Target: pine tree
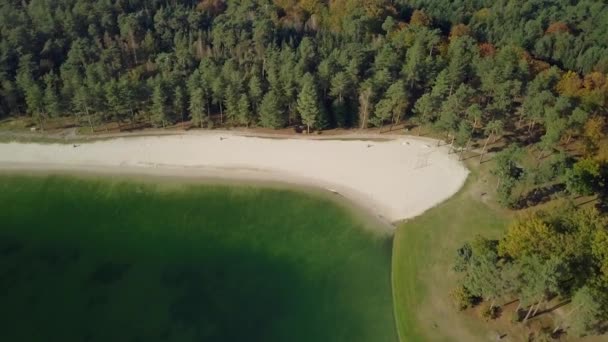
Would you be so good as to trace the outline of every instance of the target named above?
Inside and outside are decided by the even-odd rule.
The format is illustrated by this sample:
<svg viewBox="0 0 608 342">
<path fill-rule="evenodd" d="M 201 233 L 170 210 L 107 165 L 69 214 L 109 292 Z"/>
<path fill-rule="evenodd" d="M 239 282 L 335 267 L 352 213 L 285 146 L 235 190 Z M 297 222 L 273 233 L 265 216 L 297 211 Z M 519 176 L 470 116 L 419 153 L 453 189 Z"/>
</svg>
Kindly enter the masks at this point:
<svg viewBox="0 0 608 342">
<path fill-rule="evenodd" d="M 233 85 L 229 84 L 226 88 L 224 93 L 225 97 L 224 102 L 226 113 L 229 123 L 238 122 L 238 103 L 239 99 L 236 88 Z"/>
<path fill-rule="evenodd" d="M 190 97 L 189 111 L 191 116 L 192 122 L 195 126 L 202 127 L 203 117 L 206 113 L 206 104 L 205 95 L 203 89 L 199 87 L 196 87 L 191 90 Z"/>
<path fill-rule="evenodd" d="M 311 74 L 307 73 L 304 77 L 302 89 L 299 94 L 297 102 L 297 110 L 301 117 L 302 121 L 307 127 L 307 133 L 310 133 L 310 127 L 315 125 L 319 117 L 320 112 L 319 107 L 319 103 L 315 89 L 314 80 Z"/>
<path fill-rule="evenodd" d="M 274 90 L 272 90 L 265 94 L 260 107 L 260 122 L 261 126 L 269 128 L 279 128 L 283 126 L 285 122 L 284 114 L 280 106 L 279 102 L 278 97 Z"/>
<path fill-rule="evenodd" d="M 338 72 L 331 80 L 330 95 L 338 99 L 339 103 L 341 103 L 345 100 L 343 98 L 348 91 L 350 86 L 350 80 L 348 75 L 344 72 Z"/>
<path fill-rule="evenodd" d="M 254 110 L 258 109 L 264 94 L 263 93 L 262 84 L 259 77 L 255 74 L 249 79 L 248 90 L 250 99 Z"/>
<path fill-rule="evenodd" d="M 28 112 L 37 120 L 42 131 L 44 131 L 44 97 L 43 92 L 40 88 L 38 84 L 32 81 L 33 82 L 28 83 L 25 92 L 25 98 Z"/>
<path fill-rule="evenodd" d="M 242 94 L 239 99 L 237 105 L 237 120 L 239 124 L 245 125 L 249 125 L 251 121 L 251 113 L 250 109 L 249 100 L 246 94 Z"/>
<path fill-rule="evenodd" d="M 152 104 L 151 108 L 153 125 L 161 125 L 164 129 L 170 121 L 170 116 L 169 109 L 167 105 L 167 99 L 166 90 L 163 85 L 162 81 L 157 81 L 154 87 L 152 98 Z"/>
<path fill-rule="evenodd" d="M 182 123 L 182 125 L 185 119 L 186 101 L 186 96 L 185 96 L 183 88 L 181 86 L 177 86 L 175 89 L 173 101 L 173 112 L 177 114 L 180 118 Z"/>
<path fill-rule="evenodd" d="M 223 122 L 223 109 L 224 95 L 224 91 L 225 83 L 222 77 L 218 77 L 213 80 L 211 87 L 212 93 L 212 102 L 218 105 L 220 110 L 220 124 L 224 123 Z"/>
<path fill-rule="evenodd" d="M 93 122 L 91 112 L 93 99 L 90 91 L 87 86 L 82 86 L 77 88 L 72 100 L 72 104 L 77 113 L 84 114 L 89 125 L 92 134 L 94 131 Z"/>
<path fill-rule="evenodd" d="M 60 100 L 57 94 L 56 89 L 56 77 L 52 72 L 45 75 L 44 79 L 45 83 L 44 95 L 43 100 L 45 111 L 47 113 L 52 117 L 58 117 L 61 113 Z"/>
</svg>

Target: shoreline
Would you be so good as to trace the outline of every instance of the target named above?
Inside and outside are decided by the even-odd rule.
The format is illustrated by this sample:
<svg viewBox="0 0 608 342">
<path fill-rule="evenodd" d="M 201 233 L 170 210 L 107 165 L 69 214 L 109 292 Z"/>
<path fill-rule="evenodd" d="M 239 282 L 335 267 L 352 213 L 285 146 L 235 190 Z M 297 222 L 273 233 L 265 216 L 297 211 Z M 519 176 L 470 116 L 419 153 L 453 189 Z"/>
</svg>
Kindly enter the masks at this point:
<svg viewBox="0 0 608 342">
<path fill-rule="evenodd" d="M 388 224 L 417 216 L 451 196 L 461 188 L 469 171 L 442 147 L 431 146 L 429 139 L 416 139 L 401 136 L 397 139 L 372 142 L 351 136 L 353 140 L 336 140 L 336 136 L 328 136 L 323 139 L 295 139 L 287 137 L 276 139 L 252 137 L 226 131 L 154 136 L 133 136 L 83 143 L 79 145 L 23 143 L 0 143 L 0 170 L 45 172 L 44 171 L 125 175 L 141 175 L 185 178 L 203 180 L 219 179 L 223 181 L 268 182 L 319 189 L 342 196 L 360 207 L 366 208 L 375 217 Z M 415 164 L 422 162 L 429 164 L 417 169 Z"/>
<path fill-rule="evenodd" d="M 347 195 L 339 192 L 334 192 L 330 189 L 321 187 L 313 183 L 306 183 L 301 180 L 295 179 L 289 181 L 285 178 L 277 179 L 272 174 L 256 173 L 250 170 L 231 170 L 227 173 L 220 174 L 210 170 L 203 172 L 199 169 L 177 168 L 171 169 L 159 168 L 116 167 L 67 165 L 57 164 L 20 164 L 0 163 L 0 176 L 26 176 L 30 177 L 65 176 L 83 179 L 97 179 L 123 181 L 141 183 L 149 183 L 179 188 L 185 185 L 240 187 L 259 187 L 264 189 L 294 191 L 301 193 L 310 194 L 331 201 L 337 205 L 346 209 L 368 226 L 375 232 L 392 235 L 396 227 L 396 223 L 378 215 L 370 208 L 369 204 L 355 200 L 351 194 Z"/>
</svg>

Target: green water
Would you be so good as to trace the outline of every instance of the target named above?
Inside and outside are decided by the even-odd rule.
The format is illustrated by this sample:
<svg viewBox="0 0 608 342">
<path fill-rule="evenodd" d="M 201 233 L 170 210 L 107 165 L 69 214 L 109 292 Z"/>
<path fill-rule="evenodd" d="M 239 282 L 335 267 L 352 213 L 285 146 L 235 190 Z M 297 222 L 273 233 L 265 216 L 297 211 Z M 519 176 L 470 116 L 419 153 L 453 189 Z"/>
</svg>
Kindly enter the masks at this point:
<svg viewBox="0 0 608 342">
<path fill-rule="evenodd" d="M 2 175 L 0 179 L 0 341 L 392 341 L 396 341 L 390 285 L 391 238 L 366 229 L 346 208 L 318 195 L 285 190 L 239 186 L 158 184 L 106 178 L 79 178 L 64 176 L 31 177 Z"/>
</svg>

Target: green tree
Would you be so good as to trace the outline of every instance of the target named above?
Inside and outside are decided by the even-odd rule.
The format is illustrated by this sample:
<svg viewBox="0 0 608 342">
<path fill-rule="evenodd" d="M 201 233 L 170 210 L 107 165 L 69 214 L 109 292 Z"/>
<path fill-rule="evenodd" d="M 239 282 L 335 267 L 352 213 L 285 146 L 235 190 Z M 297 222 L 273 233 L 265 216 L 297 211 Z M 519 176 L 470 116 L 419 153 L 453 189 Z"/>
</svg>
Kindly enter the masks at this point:
<svg viewBox="0 0 608 342">
<path fill-rule="evenodd" d="M 185 119 L 185 114 L 187 105 L 186 100 L 187 102 L 186 96 L 182 87 L 180 86 L 176 86 L 175 88 L 173 100 L 173 112 L 177 114 L 180 118 L 182 123 L 182 125 Z"/>
<path fill-rule="evenodd" d="M 152 97 L 152 103 L 151 107 L 152 117 L 152 121 L 154 125 L 161 126 L 164 128 L 171 122 L 170 108 L 167 104 L 167 94 L 165 86 L 162 81 L 163 80 L 158 80 L 154 86 Z"/>
<path fill-rule="evenodd" d="M 225 99 L 225 89 L 226 85 L 222 77 L 216 77 L 211 84 L 212 98 L 213 103 L 219 106 L 220 112 L 220 124 L 224 123 L 223 122 L 223 103 Z"/>
<path fill-rule="evenodd" d="M 359 102 L 359 116 L 360 128 L 363 129 L 367 128 L 368 121 L 371 113 L 373 109 L 372 106 L 372 98 L 374 94 L 373 87 L 373 83 L 368 80 L 361 85 L 358 98 Z"/>
<path fill-rule="evenodd" d="M 38 122 L 41 130 L 44 131 L 45 112 L 44 111 L 44 96 L 42 91 L 37 83 L 31 82 L 26 85 L 25 91 L 25 95 L 28 113 L 29 112 Z"/>
<path fill-rule="evenodd" d="M 311 74 L 307 73 L 304 77 L 302 89 L 298 95 L 297 108 L 299 114 L 300 114 L 302 121 L 307 127 L 307 133 L 310 133 L 310 128 L 315 126 L 319 118 L 320 113 L 319 106 L 319 102 L 315 88 L 314 79 Z"/>
<path fill-rule="evenodd" d="M 597 160 L 589 158 L 584 158 L 575 163 L 572 168 L 566 172 L 566 188 L 570 193 L 580 195 L 592 195 L 601 185 L 599 184 L 600 176 L 600 165 Z"/>
<path fill-rule="evenodd" d="M 94 128 L 92 116 L 92 107 L 93 109 L 95 99 L 94 99 L 93 95 L 88 87 L 82 86 L 77 88 L 72 101 L 73 106 L 77 113 L 81 113 L 85 115 L 90 128 L 91 132 L 94 132 Z"/>
<path fill-rule="evenodd" d="M 57 93 L 57 88 L 56 84 L 57 80 L 56 76 L 53 73 L 49 73 L 44 76 L 45 86 L 43 100 L 45 112 L 52 117 L 58 117 L 61 113 L 61 105 L 59 97 Z"/>
<path fill-rule="evenodd" d="M 339 103 L 342 103 L 344 100 L 344 95 L 348 93 L 350 86 L 350 77 L 344 72 L 338 72 L 335 76 L 331 78 L 331 82 L 330 95 L 338 99 Z"/>
<path fill-rule="evenodd" d="M 420 86 L 423 80 L 424 75 L 427 74 L 425 59 L 425 51 L 423 43 L 419 38 L 410 49 L 408 49 L 406 53 L 406 61 L 401 71 L 402 75 L 404 76 L 410 90 L 414 89 L 416 86 Z"/>
<path fill-rule="evenodd" d="M 192 118 L 192 122 L 195 126 L 202 127 L 203 121 L 203 116 L 207 114 L 206 109 L 206 103 L 205 94 L 203 88 L 199 87 L 195 87 L 190 90 L 190 99 L 189 110 Z"/>
<path fill-rule="evenodd" d="M 264 94 L 263 91 L 262 84 L 259 77 L 255 73 L 250 79 L 248 85 L 249 96 L 253 107 L 254 111 L 258 110 L 260 102 L 261 102 Z"/>
<path fill-rule="evenodd" d="M 270 90 L 270 91 L 266 93 L 262 101 L 260 108 L 260 124 L 262 127 L 273 128 L 279 128 L 284 126 L 285 120 L 284 113 L 279 103 L 278 97 L 274 90 Z"/>
<path fill-rule="evenodd" d="M 592 331 L 598 325 L 602 311 L 601 302 L 597 300 L 599 295 L 591 288 L 587 286 L 584 286 L 576 292 L 572 298 L 571 304 L 572 308 L 568 314 L 572 332 L 577 336 L 582 336 Z"/>
<path fill-rule="evenodd" d="M 437 109 L 438 105 L 436 99 L 429 93 L 424 93 L 416 102 L 414 106 L 413 111 L 415 115 L 414 120 L 418 126 L 418 135 L 420 135 L 422 126 L 430 124 L 434 118 L 434 114 Z"/>
<path fill-rule="evenodd" d="M 408 105 L 409 105 L 408 98 L 403 80 L 399 80 L 391 85 L 388 89 L 383 99 L 377 103 L 374 120 L 376 125 L 381 126 L 385 121 L 390 120 L 391 123 L 390 130 L 392 130 L 394 124 L 398 124 L 404 115 Z"/>
<path fill-rule="evenodd" d="M 250 109 L 249 100 L 246 94 L 241 94 L 237 104 L 237 120 L 239 124 L 245 125 L 249 125 L 251 121 L 251 113 Z"/>
</svg>

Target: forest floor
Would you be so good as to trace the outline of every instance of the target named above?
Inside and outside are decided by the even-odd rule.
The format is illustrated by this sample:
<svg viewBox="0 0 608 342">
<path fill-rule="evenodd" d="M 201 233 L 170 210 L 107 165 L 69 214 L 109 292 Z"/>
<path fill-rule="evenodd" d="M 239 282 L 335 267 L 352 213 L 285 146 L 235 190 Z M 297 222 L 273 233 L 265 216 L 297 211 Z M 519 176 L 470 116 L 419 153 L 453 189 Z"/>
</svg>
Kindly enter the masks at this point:
<svg viewBox="0 0 608 342">
<path fill-rule="evenodd" d="M 296 126 L 278 129 L 274 129 L 258 127 L 234 127 L 227 125 L 210 129 L 191 127 L 188 122 L 180 123 L 164 128 L 156 128 L 140 124 L 124 124 L 120 125 L 116 122 L 108 123 L 95 127 L 93 131 L 88 127 L 84 127 L 72 118 L 58 118 L 50 119 L 46 122 L 44 131 L 32 129 L 38 126 L 28 117 L 12 117 L 0 120 L 0 141 L 29 141 L 42 142 L 81 141 L 100 140 L 118 137 L 190 134 L 199 134 L 209 132 L 227 132 L 247 136 L 275 138 L 287 138 L 347 140 L 352 139 L 381 140 L 391 140 L 406 135 L 414 135 L 421 139 L 427 139 L 434 142 L 436 136 L 432 136 L 427 132 L 420 135 L 414 134 L 406 123 L 390 126 L 363 129 L 351 128 L 337 128 L 318 131 L 314 131 L 308 134 Z"/>
</svg>

